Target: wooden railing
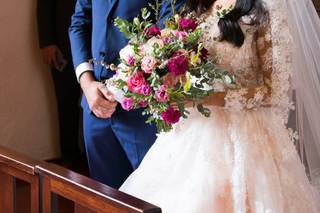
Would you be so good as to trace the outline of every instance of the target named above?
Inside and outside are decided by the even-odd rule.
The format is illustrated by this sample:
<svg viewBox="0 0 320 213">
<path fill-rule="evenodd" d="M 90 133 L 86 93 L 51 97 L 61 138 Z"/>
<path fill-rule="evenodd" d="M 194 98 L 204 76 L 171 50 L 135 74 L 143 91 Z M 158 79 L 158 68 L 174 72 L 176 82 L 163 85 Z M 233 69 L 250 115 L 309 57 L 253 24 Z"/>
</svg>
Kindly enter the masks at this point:
<svg viewBox="0 0 320 213">
<path fill-rule="evenodd" d="M 88 178 L 53 164 L 44 163 L 36 167 L 36 172 L 42 177 L 42 186 L 43 204 L 42 213 L 51 213 L 51 194 L 54 193 L 70 200 L 76 203 L 75 207 L 75 211 L 83 211 L 83 207 L 89 211 L 94 212 L 121 213 L 157 213 L 161 212 L 159 208 L 151 204 L 149 204 L 143 201 L 99 183 Z"/>
<path fill-rule="evenodd" d="M 14 213 L 15 205 L 15 187 L 16 179 L 22 180 L 30 184 L 30 191 L 31 195 L 30 198 L 31 208 L 30 213 L 39 213 L 39 176 L 35 172 L 35 166 L 40 162 L 29 158 L 16 152 L 12 151 L 0 146 L 0 213 Z"/>
<path fill-rule="evenodd" d="M 15 205 L 15 179 L 18 178 L 30 184 L 31 188 L 31 213 L 41 212 L 46 213 L 51 213 L 52 207 L 51 199 L 53 194 L 66 198 L 74 202 L 74 212 L 79 213 L 90 213 L 94 212 L 101 213 L 161 213 L 161 209 L 153 205 L 97 182 L 91 179 L 81 175 L 59 166 L 45 162 L 40 161 L 36 161 L 0 146 L 0 213 L 14 213 Z"/>
</svg>

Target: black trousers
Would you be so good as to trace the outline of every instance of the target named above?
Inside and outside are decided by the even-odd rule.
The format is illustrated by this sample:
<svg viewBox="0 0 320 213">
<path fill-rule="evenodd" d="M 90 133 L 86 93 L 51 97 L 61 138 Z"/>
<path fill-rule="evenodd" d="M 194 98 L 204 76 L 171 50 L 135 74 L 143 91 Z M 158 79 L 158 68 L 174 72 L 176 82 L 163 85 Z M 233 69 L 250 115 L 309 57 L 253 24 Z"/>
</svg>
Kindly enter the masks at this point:
<svg viewBox="0 0 320 213">
<path fill-rule="evenodd" d="M 79 128 L 83 125 L 79 125 L 80 117 L 80 106 L 79 102 L 80 98 L 80 88 L 74 71 L 72 65 L 67 65 L 63 71 L 52 69 L 52 76 L 53 78 L 58 108 L 59 121 L 60 143 L 61 155 L 63 162 L 72 165 L 80 157 L 79 138 L 80 132 Z"/>
</svg>

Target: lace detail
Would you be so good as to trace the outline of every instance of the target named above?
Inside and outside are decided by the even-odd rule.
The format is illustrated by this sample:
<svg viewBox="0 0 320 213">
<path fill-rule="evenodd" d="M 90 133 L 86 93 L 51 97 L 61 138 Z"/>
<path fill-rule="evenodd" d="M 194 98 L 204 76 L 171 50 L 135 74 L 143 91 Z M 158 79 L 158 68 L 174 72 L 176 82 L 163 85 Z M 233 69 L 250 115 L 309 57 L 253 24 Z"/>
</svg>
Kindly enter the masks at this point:
<svg viewBox="0 0 320 213">
<path fill-rule="evenodd" d="M 260 26 L 254 25 L 250 15 L 242 18 L 240 22 L 241 26 L 246 38 L 241 48 L 235 47 L 231 44 L 220 40 L 221 37 L 218 25 L 219 18 L 214 14 L 207 14 L 206 22 L 203 26 L 204 32 L 204 42 L 212 58 L 215 59 L 220 66 L 230 71 L 235 75 L 237 82 L 237 89 L 233 90 L 229 89 L 225 98 L 226 104 L 226 108 L 235 110 L 256 109 L 262 106 L 271 106 L 276 114 L 281 116 L 283 124 L 287 123 L 289 111 L 293 107 L 289 97 L 291 70 L 292 66 L 291 53 L 289 50 L 291 39 L 288 27 L 288 22 L 285 20 L 286 14 L 285 8 L 282 1 L 264 1 L 265 8 L 269 15 L 268 20 Z M 255 92 L 250 98 L 249 92 L 255 90 Z"/>
<path fill-rule="evenodd" d="M 272 94 L 270 102 L 274 106 L 273 108 L 274 112 L 278 114 L 282 119 L 283 124 L 287 124 L 290 109 L 293 109 L 293 104 L 290 100 L 289 94 L 291 87 L 290 83 L 290 79 L 292 74 L 292 56 L 290 50 L 292 39 L 289 30 L 287 21 L 285 17 L 287 17 L 285 8 L 284 1 L 270 1 L 264 0 L 264 3 L 270 15 L 270 22 L 271 32 L 270 34 L 272 42 L 272 56 L 266 60 L 269 64 L 272 59 L 272 73 L 271 77 L 272 81 Z"/>
<path fill-rule="evenodd" d="M 234 109 L 237 111 L 243 110 L 245 107 L 247 102 L 247 98 L 245 98 L 245 96 L 248 92 L 249 91 L 245 88 L 243 88 L 241 89 L 232 91 L 232 90 L 228 92 L 225 98 L 225 107 L 229 109 Z"/>
</svg>

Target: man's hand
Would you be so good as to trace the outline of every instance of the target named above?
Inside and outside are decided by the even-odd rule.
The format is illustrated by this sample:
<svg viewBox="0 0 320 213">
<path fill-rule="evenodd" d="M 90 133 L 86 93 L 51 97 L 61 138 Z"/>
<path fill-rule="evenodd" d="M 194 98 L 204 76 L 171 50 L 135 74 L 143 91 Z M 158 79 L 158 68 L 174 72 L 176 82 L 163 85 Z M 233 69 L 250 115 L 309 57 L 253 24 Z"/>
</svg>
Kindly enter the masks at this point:
<svg viewBox="0 0 320 213">
<path fill-rule="evenodd" d="M 56 45 L 51 45 L 49 46 L 45 46 L 47 47 L 42 48 L 42 53 L 43 59 L 46 64 L 56 68 L 60 66 L 60 62 L 62 57 L 63 59 L 63 55 L 60 50 Z"/>
<path fill-rule="evenodd" d="M 111 116 L 114 112 L 117 105 L 117 104 L 114 100 L 113 95 L 109 92 L 108 91 L 102 83 L 95 81 L 93 77 L 91 72 L 86 72 L 81 75 L 80 80 L 80 84 L 88 103 L 91 110 L 98 118 L 110 118 Z"/>
</svg>

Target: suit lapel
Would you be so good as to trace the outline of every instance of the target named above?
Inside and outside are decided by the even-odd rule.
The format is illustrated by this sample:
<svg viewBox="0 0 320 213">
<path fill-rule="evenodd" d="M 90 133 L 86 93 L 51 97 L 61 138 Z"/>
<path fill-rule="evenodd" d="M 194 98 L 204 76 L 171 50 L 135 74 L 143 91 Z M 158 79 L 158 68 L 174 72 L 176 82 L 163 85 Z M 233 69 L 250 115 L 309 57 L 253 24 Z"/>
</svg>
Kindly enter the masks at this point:
<svg viewBox="0 0 320 213">
<path fill-rule="evenodd" d="M 106 18 L 109 18 L 109 16 L 114 7 L 119 0 L 108 0 L 109 3 L 107 3 L 111 5 L 108 7 L 108 11 L 106 13 Z"/>
</svg>

